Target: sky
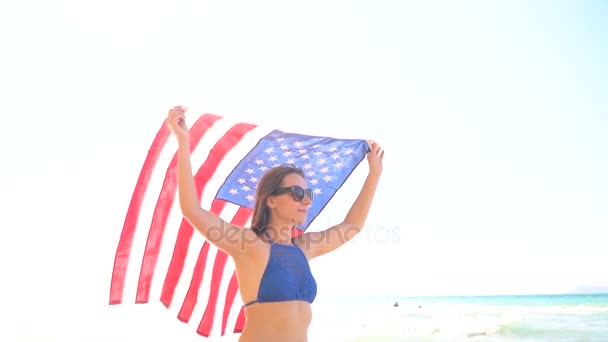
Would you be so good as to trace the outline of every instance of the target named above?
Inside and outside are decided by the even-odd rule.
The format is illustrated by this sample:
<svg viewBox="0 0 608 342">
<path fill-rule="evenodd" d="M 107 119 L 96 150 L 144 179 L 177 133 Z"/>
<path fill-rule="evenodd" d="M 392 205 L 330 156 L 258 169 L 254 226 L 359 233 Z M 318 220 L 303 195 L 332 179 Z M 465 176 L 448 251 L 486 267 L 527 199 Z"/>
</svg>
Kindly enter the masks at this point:
<svg viewBox="0 0 608 342">
<path fill-rule="evenodd" d="M 608 7 L 600 1 L 466 1 L 462 2 L 418 1 L 236 1 L 32 0 L 0 4 L 0 85 L 3 120 L 0 149 L 4 162 L 0 174 L 3 237 L 0 241 L 1 289 L 6 298 L 0 313 L 0 334 L 25 339 L 43 336 L 65 341 L 93 328 L 101 341 L 116 331 L 148 331 L 151 336 L 191 336 L 179 327 L 155 330 L 145 323 L 151 314 L 144 308 L 109 308 L 107 304 L 113 259 L 128 204 L 147 150 L 170 107 L 178 104 L 231 118 L 304 133 L 377 140 L 386 151 L 382 178 L 365 230 L 355 241 L 312 263 L 322 299 L 338 296 L 390 295 L 394 296 L 564 293 L 581 284 L 608 285 L 608 273 L 604 271 L 608 255 L 608 133 L 608 31 L 605 23 Z M 363 165 L 313 225 L 316 229 L 341 220 L 367 172 Z M 79 329 L 65 329 L 67 322 L 78 322 Z M 128 325 L 134 314 L 142 320 Z M 35 323 L 41 332 L 27 331 Z"/>
</svg>

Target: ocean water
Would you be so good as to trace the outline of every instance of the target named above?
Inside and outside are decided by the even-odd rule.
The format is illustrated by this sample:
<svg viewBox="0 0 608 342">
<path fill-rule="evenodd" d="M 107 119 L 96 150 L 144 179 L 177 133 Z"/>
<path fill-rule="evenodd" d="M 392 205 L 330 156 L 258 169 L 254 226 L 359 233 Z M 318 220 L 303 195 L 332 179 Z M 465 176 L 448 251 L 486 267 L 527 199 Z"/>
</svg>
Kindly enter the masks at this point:
<svg viewBox="0 0 608 342">
<path fill-rule="evenodd" d="M 314 316 L 310 331 L 310 341 L 355 341 L 359 342 L 386 341 L 455 342 L 461 341 L 476 342 L 538 341 L 557 342 L 608 342 L 608 294 L 575 294 L 571 295 L 540 295 L 437 297 L 383 297 L 322 300 L 318 305 L 314 305 Z M 399 307 L 392 307 L 398 301 Z"/>
</svg>

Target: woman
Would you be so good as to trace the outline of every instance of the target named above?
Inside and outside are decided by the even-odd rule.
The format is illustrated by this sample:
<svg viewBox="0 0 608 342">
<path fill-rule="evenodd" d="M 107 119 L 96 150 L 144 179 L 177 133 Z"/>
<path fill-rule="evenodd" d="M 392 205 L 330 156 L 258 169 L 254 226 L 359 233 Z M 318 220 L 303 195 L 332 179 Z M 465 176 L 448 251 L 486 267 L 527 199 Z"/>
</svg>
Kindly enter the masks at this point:
<svg viewBox="0 0 608 342">
<path fill-rule="evenodd" d="M 169 111 L 166 123 L 179 142 L 178 158 L 179 200 L 183 215 L 206 239 L 233 258 L 239 283 L 241 297 L 245 305 L 246 322 L 239 341 L 307 341 L 307 333 L 311 318 L 311 304 L 315 298 L 317 289 L 315 280 L 309 268 L 309 260 L 332 251 L 351 239 L 363 228 L 382 170 L 383 152 L 377 144 L 370 143 L 371 150 L 367 155 L 369 166 L 369 173 L 361 191 L 344 220 L 340 223 L 326 230 L 318 232 L 308 232 L 292 239 L 292 228 L 305 222 L 308 209 L 313 199 L 313 194 L 308 187 L 302 169 L 290 166 L 279 166 L 268 170 L 260 180 L 257 187 L 251 229 L 234 226 L 206 210 L 202 209 L 196 193 L 190 160 L 188 129 L 185 124 L 185 109 L 178 106 Z"/>
</svg>

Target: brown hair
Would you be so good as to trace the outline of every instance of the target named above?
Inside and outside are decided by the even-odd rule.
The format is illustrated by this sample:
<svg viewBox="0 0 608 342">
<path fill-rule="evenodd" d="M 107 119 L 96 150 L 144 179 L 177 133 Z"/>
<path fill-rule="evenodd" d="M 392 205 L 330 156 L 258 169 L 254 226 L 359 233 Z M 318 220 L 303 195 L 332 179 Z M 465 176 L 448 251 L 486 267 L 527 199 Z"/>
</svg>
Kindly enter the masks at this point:
<svg viewBox="0 0 608 342">
<path fill-rule="evenodd" d="M 293 165 L 280 165 L 270 169 L 263 175 L 258 184 L 256 190 L 256 197 L 253 210 L 252 221 L 251 227 L 258 236 L 266 229 L 270 219 L 270 211 L 266 203 L 269 196 L 282 185 L 283 179 L 290 174 L 295 173 L 305 178 L 303 170 Z"/>
</svg>

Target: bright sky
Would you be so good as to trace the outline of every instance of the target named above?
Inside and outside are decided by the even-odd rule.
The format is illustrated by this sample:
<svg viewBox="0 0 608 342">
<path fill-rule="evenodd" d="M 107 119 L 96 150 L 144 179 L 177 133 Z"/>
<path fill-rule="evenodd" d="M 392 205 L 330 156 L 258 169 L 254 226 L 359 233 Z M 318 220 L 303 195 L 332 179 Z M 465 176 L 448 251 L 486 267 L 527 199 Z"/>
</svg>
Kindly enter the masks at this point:
<svg viewBox="0 0 608 342">
<path fill-rule="evenodd" d="M 385 170 L 365 235 L 331 255 L 313 263 L 321 300 L 332 296 L 373 294 L 414 295 L 533 293 L 565 292 L 579 284 L 608 284 L 608 274 L 604 271 L 608 255 L 608 96 L 608 58 L 607 5 L 600 2 L 508 1 L 429 2 L 381 1 L 217 1 L 58 0 L 5 2 L 0 5 L 0 36 L 3 48 L 0 66 L 0 104 L 4 113 L 0 146 L 4 162 L 0 177 L 3 237 L 0 241 L 3 302 L 0 317 L 0 334 L 7 336 L 52 336 L 64 341 L 93 329 L 102 341 L 118 331 L 189 338 L 193 332 L 151 324 L 144 308 L 116 309 L 107 307 L 112 262 L 129 200 L 149 144 L 170 107 L 178 103 L 216 114 L 305 133 L 376 139 L 386 148 Z M 314 224 L 320 226 L 340 221 L 366 172 L 362 167 L 339 197 Z M 143 319 L 132 326 L 133 315 Z M 391 230 L 391 239 L 381 238 Z"/>
</svg>

